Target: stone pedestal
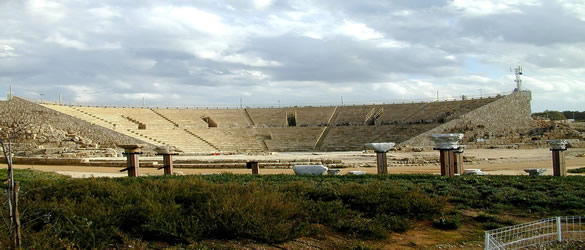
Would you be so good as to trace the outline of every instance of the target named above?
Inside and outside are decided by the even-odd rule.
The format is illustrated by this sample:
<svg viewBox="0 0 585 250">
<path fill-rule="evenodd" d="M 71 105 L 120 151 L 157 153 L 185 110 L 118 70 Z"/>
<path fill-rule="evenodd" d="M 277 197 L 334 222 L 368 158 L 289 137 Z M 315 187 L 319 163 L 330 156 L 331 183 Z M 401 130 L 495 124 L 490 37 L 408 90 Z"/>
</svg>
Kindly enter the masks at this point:
<svg viewBox="0 0 585 250">
<path fill-rule="evenodd" d="M 172 156 L 174 155 L 178 155 L 178 153 L 172 152 L 169 148 L 165 147 L 158 147 L 154 149 L 157 152 L 156 155 L 162 155 L 163 157 L 163 167 L 158 168 L 158 170 L 163 169 L 164 169 L 164 174 L 167 175 L 172 175 L 173 173 L 173 163 Z"/>
<path fill-rule="evenodd" d="M 250 161 L 245 163 L 247 168 L 252 170 L 252 175 L 258 175 L 259 173 L 259 165 L 257 161 Z"/>
<path fill-rule="evenodd" d="M 162 155 L 163 157 L 163 167 L 158 168 L 160 171 L 160 169 L 164 169 L 164 174 L 167 175 L 173 175 L 173 161 L 172 159 L 173 155 L 178 155 L 175 153 L 171 154 L 155 154 L 158 155 Z"/>
<path fill-rule="evenodd" d="M 132 145 L 118 145 L 118 147 L 122 148 L 126 151 L 122 154 L 126 155 L 127 159 L 127 168 L 120 170 L 120 172 L 128 171 L 128 176 L 131 177 L 137 177 L 139 174 L 139 155 L 142 154 L 142 149 L 143 145 L 140 145 L 134 144 Z"/>
<path fill-rule="evenodd" d="M 566 169 L 565 154 L 567 142 L 567 140 L 550 140 L 549 143 L 551 147 L 553 168 L 553 175 L 556 176 L 566 176 Z"/>
<path fill-rule="evenodd" d="M 387 155 L 387 151 L 389 151 L 393 146 L 394 148 L 395 143 L 390 142 L 387 142 L 383 143 L 368 143 L 364 145 L 374 148 L 375 152 L 376 152 L 377 166 L 377 173 L 380 174 L 387 174 L 388 172 Z"/>
<path fill-rule="evenodd" d="M 463 174 L 463 169 L 462 162 L 463 164 L 462 155 L 463 151 L 461 145 L 459 145 L 459 141 L 463 138 L 463 134 L 433 134 L 431 136 L 434 141 L 436 145 L 434 149 L 440 151 L 441 175 L 449 177 L 455 176 L 455 174 Z"/>
</svg>

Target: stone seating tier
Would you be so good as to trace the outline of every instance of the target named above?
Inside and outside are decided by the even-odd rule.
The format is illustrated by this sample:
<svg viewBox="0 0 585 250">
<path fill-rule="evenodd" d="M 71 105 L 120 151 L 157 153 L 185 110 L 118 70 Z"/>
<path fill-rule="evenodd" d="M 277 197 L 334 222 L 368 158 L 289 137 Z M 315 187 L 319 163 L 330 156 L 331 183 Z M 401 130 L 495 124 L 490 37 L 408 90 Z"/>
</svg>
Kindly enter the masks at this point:
<svg viewBox="0 0 585 250">
<path fill-rule="evenodd" d="M 449 119 L 454 119 L 472 110 L 497 100 L 497 97 L 473 100 L 404 104 L 366 105 L 329 107 L 260 108 L 236 109 L 162 109 L 128 108 L 74 107 L 56 105 L 44 105 L 52 109 L 154 145 L 165 146 L 175 146 L 186 152 L 215 152 L 219 151 L 230 152 L 257 151 L 303 151 L 318 150 L 323 151 L 362 150 L 364 143 L 376 141 L 390 141 L 398 143 L 438 126 Z M 296 114 L 296 127 L 288 127 L 287 114 Z M 373 126 L 365 126 L 365 120 L 373 114 L 379 115 Z M 203 117 L 208 117 L 218 126 L 209 128 L 209 124 L 204 121 Z"/>
</svg>

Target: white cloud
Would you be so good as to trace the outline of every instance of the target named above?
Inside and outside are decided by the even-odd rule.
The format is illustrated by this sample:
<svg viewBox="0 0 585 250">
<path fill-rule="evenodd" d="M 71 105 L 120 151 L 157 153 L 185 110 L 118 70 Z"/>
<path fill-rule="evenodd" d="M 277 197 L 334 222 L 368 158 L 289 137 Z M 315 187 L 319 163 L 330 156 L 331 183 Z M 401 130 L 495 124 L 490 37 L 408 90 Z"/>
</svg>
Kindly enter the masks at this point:
<svg viewBox="0 0 585 250">
<path fill-rule="evenodd" d="M 3 45 L 0 49 L 0 58 L 5 58 L 18 56 L 14 53 L 15 49 L 11 46 L 7 45 Z"/>
<path fill-rule="evenodd" d="M 585 21 L 585 3 L 581 0 L 557 0 L 557 2 L 563 6 L 566 10 L 567 11 L 574 14 L 577 18 L 583 21 Z"/>
<path fill-rule="evenodd" d="M 147 14 L 147 18 L 153 23 L 163 26 L 177 27 L 188 30 L 195 30 L 213 35 L 221 35 L 228 34 L 231 30 L 229 26 L 223 23 L 222 18 L 217 15 L 203 11 L 193 7 L 185 7 L 163 6 L 154 8 Z"/>
<path fill-rule="evenodd" d="M 353 37 L 359 40 L 366 40 L 384 38 L 383 34 L 380 33 L 372 29 L 366 25 L 362 23 L 358 23 L 346 20 L 344 20 L 344 24 L 338 29 L 340 29 L 340 33 Z"/>
<path fill-rule="evenodd" d="M 67 16 L 67 9 L 64 4 L 57 0 L 30 0 L 26 2 L 26 6 L 29 12 L 33 15 L 39 17 L 44 17 L 48 21 L 53 22 L 61 20 Z"/>
<path fill-rule="evenodd" d="M 451 3 L 453 7 L 464 12 L 465 14 L 470 15 L 476 16 L 487 15 L 517 13 L 523 13 L 522 8 L 524 6 L 534 6 L 540 4 L 538 0 L 453 0 Z"/>
<path fill-rule="evenodd" d="M 93 8 L 87 10 L 88 13 L 96 17 L 100 18 L 104 18 L 121 17 L 121 15 L 120 11 L 112 8 L 108 6 L 105 7 Z"/>
<path fill-rule="evenodd" d="M 272 4 L 272 0 L 253 0 L 253 2 L 256 8 L 261 9 L 263 9 L 267 7 Z"/>
<path fill-rule="evenodd" d="M 54 43 L 60 45 L 61 47 L 68 48 L 72 48 L 80 50 L 87 49 L 87 45 L 84 43 L 80 41 L 72 39 L 67 38 L 58 33 L 57 34 L 53 34 L 46 38 L 44 41 Z"/>
<path fill-rule="evenodd" d="M 47 98 L 57 95 L 54 86 L 65 83 L 75 87 L 64 87 L 65 99 L 103 104 L 136 103 L 144 95 L 151 104 L 165 102 L 170 98 L 185 104 L 239 103 L 239 97 L 246 95 L 257 103 L 286 103 L 301 105 L 311 103 L 339 103 L 339 96 L 343 95 L 346 102 L 362 102 L 435 98 L 437 89 L 442 97 L 493 92 L 510 92 L 514 87 L 509 66 L 522 65 L 525 70 L 525 85 L 533 91 L 534 110 L 553 109 L 582 109 L 585 105 L 584 94 L 585 58 L 585 33 L 580 28 L 585 20 L 585 3 L 581 0 L 549 1 L 523 0 L 385 1 L 381 2 L 317 1 L 305 0 L 282 2 L 266 0 L 198 2 L 190 1 L 134 1 L 22 0 L 0 4 L 0 87 L 17 82 L 26 88 L 22 95 L 38 99 L 37 89 L 42 89 Z M 474 58 L 477 62 L 468 62 L 467 58 Z"/>
</svg>

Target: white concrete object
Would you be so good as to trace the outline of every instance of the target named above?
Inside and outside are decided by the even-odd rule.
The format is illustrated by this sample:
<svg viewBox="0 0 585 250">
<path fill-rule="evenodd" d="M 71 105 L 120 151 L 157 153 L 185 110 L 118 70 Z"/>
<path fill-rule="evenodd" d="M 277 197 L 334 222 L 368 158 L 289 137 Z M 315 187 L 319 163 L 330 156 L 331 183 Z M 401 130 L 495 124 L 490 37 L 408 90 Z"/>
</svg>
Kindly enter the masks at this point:
<svg viewBox="0 0 585 250">
<path fill-rule="evenodd" d="M 487 175 L 487 174 L 483 172 L 479 169 L 465 169 L 463 173 L 463 175 Z"/>
<path fill-rule="evenodd" d="M 367 174 L 363 171 L 350 171 L 349 170 L 348 175 L 364 175 Z"/>
<path fill-rule="evenodd" d="M 293 171 L 294 171 L 296 175 L 323 175 L 326 171 L 327 173 L 328 168 L 322 165 L 296 165 L 293 167 Z"/>
</svg>

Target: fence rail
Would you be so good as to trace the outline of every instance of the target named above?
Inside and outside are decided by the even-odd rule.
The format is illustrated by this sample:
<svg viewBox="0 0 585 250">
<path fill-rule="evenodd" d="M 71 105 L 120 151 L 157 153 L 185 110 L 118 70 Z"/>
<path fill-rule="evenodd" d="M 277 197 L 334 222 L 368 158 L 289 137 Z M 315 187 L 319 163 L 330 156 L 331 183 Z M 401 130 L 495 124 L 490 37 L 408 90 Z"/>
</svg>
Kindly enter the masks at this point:
<svg viewBox="0 0 585 250">
<path fill-rule="evenodd" d="M 581 216 L 571 216 L 569 217 L 554 217 L 526 223 L 487 231 L 485 233 L 485 249 L 516 249 L 528 247 L 535 247 L 539 248 L 549 244 L 559 243 L 565 241 L 581 241 L 585 239 L 585 217 Z"/>
</svg>

